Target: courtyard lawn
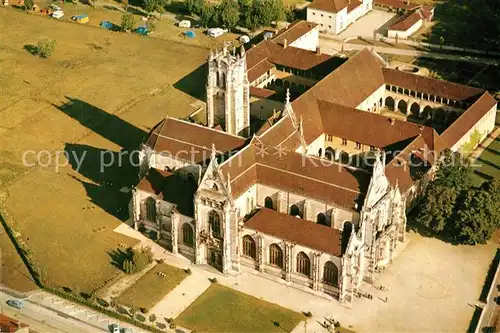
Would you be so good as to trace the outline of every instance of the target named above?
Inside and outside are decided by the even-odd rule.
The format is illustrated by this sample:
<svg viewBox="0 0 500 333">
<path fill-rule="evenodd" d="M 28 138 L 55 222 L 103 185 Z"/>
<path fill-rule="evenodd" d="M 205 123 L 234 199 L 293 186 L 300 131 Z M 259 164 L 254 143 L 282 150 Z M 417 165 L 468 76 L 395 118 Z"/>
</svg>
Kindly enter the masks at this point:
<svg viewBox="0 0 500 333">
<path fill-rule="evenodd" d="M 482 153 L 478 158 L 475 164 L 479 164 L 474 167 L 473 182 L 477 184 L 480 184 L 486 180 L 500 177 L 500 137 L 497 137 Z"/>
<path fill-rule="evenodd" d="M 9 224 L 20 233 L 30 250 L 32 259 L 40 269 L 47 285 L 56 288 L 66 287 L 74 291 L 89 293 L 122 272 L 113 264 L 112 251 L 120 246 L 135 246 L 137 240 L 115 233 L 114 229 L 127 218 L 129 194 L 118 191 L 123 184 L 132 184 L 125 167 L 103 168 L 103 156 L 108 150 L 116 156 L 125 147 L 136 148 L 153 126 L 166 116 L 185 117 L 198 108 L 204 89 L 205 61 L 209 52 L 208 48 L 130 34 L 113 32 L 94 27 L 60 21 L 0 7 L 0 63 L 0 111 L 0 210 Z M 54 39 L 58 43 L 51 58 L 43 60 L 27 51 L 42 38 Z M 26 274 L 18 260 L 8 260 L 10 273 L 2 275 L 3 283 L 16 287 Z M 43 152 L 43 165 L 35 162 L 37 152 Z M 27 163 L 23 162 L 24 152 L 33 151 Z M 0 238 L 0 245 L 8 247 L 8 239 Z M 64 151 L 71 155 L 69 166 L 64 155 Z M 75 153 L 83 163 L 79 165 L 75 163 Z M 56 155 L 62 165 L 56 169 Z M 32 289 L 28 283 L 19 289 Z"/>
<path fill-rule="evenodd" d="M 133 285 L 124 291 L 117 300 L 118 303 L 126 306 L 133 307 L 137 309 L 144 308 L 149 310 L 151 308 L 160 301 L 173 289 L 182 282 L 182 281 L 187 275 L 183 270 L 164 264 L 158 264 L 144 275 Z M 157 273 L 162 273 L 166 276 L 161 276 Z"/>
<path fill-rule="evenodd" d="M 176 320 L 177 324 L 187 328 L 201 332 L 290 332 L 304 319 L 304 315 L 281 307 L 275 304 L 270 303 L 217 284 L 213 284 L 183 312 L 179 316 Z"/>
</svg>

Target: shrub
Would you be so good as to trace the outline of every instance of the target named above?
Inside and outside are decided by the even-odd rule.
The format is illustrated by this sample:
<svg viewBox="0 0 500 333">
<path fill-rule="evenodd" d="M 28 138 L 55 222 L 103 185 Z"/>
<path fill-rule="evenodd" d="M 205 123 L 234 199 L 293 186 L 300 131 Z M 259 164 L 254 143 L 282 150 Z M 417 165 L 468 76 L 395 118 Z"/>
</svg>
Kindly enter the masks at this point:
<svg viewBox="0 0 500 333">
<path fill-rule="evenodd" d="M 172 321 L 169 326 L 170 329 L 176 329 L 176 327 L 177 327 L 175 322 Z"/>
<path fill-rule="evenodd" d="M 149 321 L 151 322 L 155 322 L 156 320 L 157 319 L 155 314 L 151 314 L 149 317 Z"/>
<path fill-rule="evenodd" d="M 147 313 L 147 309 L 143 307 L 140 308 L 141 313 L 146 314 Z"/>
<path fill-rule="evenodd" d="M 192 273 L 190 269 L 191 268 L 188 268 L 184 270 L 186 274 L 191 275 Z"/>
<path fill-rule="evenodd" d="M 341 326 L 340 322 L 339 321 L 335 321 L 334 323 L 334 327 L 337 328 Z"/>
<path fill-rule="evenodd" d="M 129 311 L 125 308 L 121 306 L 117 306 L 116 309 L 118 313 L 125 315 L 129 315 Z"/>
<path fill-rule="evenodd" d="M 165 329 L 166 327 L 166 325 L 162 323 L 157 323 L 157 327 L 161 329 Z"/>
<path fill-rule="evenodd" d="M 173 318 L 164 318 L 165 321 L 170 324 L 171 323 L 173 322 Z"/>
<path fill-rule="evenodd" d="M 124 32 L 130 32 L 133 28 L 135 23 L 135 19 L 133 15 L 128 13 L 125 14 L 121 16 L 121 27 Z M 139 227 L 140 232 L 141 231 L 141 227 L 145 229 L 144 225 L 141 223 Z"/>
<path fill-rule="evenodd" d="M 47 39 L 42 39 L 38 41 L 37 46 L 37 54 L 42 58 L 46 59 L 50 57 L 54 51 L 56 46 L 56 42 L 55 40 Z"/>
<path fill-rule="evenodd" d="M 106 300 L 99 298 L 97 298 L 96 301 L 99 305 L 106 308 L 110 306 L 110 305 Z"/>
<path fill-rule="evenodd" d="M 140 314 L 136 314 L 136 318 L 135 316 L 136 320 L 137 320 L 141 322 L 145 322 L 146 318 L 142 315 Z"/>
<path fill-rule="evenodd" d="M 305 312 L 304 315 L 309 318 L 310 317 L 312 317 L 312 315 L 311 311 L 307 311 L 309 312 Z"/>
<path fill-rule="evenodd" d="M 34 6 L 34 1 L 32 0 L 25 0 L 24 3 L 24 7 L 26 11 L 32 11 L 32 10 Z"/>
<path fill-rule="evenodd" d="M 209 278 L 209 281 L 212 283 L 217 283 L 217 280 L 214 276 L 213 278 Z"/>
</svg>

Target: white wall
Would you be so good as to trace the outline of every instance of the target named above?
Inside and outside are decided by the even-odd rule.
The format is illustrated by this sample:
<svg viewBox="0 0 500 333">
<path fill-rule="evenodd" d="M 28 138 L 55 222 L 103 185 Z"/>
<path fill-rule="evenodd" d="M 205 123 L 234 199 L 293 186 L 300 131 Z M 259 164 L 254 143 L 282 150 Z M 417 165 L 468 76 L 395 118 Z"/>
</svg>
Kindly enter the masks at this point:
<svg viewBox="0 0 500 333">
<path fill-rule="evenodd" d="M 487 114 L 476 123 L 461 139 L 451 147 L 451 150 L 457 151 L 465 144 L 470 140 L 470 136 L 477 130 L 481 135 L 481 141 L 494 129 L 497 110 L 496 104 L 492 109 L 489 110 Z"/>
<path fill-rule="evenodd" d="M 371 112 L 373 112 L 374 104 L 379 103 L 381 98 L 384 102 L 385 98 L 385 85 L 386 84 L 382 85 L 375 91 L 369 96 L 360 104 L 355 108 L 357 109 L 367 111 L 368 111 L 369 108 Z"/>
<path fill-rule="evenodd" d="M 317 9 L 307 8 L 306 19 L 310 22 L 317 23 L 319 26 L 319 31 L 334 34 L 338 33 L 338 27 L 339 22 L 337 22 L 337 18 L 339 18 L 338 14 Z"/>
<path fill-rule="evenodd" d="M 404 39 L 408 38 L 411 34 L 415 33 L 423 24 L 423 20 L 422 19 L 417 22 L 411 27 L 408 30 L 404 31 L 392 30 L 388 30 L 388 37 L 391 38 L 396 38 L 396 34 L 399 38 Z"/>
<path fill-rule="evenodd" d="M 315 27 L 315 28 L 308 32 L 292 43 L 289 45 L 291 46 L 311 51 L 315 52 L 319 46 L 319 30 L 320 26 Z"/>
</svg>

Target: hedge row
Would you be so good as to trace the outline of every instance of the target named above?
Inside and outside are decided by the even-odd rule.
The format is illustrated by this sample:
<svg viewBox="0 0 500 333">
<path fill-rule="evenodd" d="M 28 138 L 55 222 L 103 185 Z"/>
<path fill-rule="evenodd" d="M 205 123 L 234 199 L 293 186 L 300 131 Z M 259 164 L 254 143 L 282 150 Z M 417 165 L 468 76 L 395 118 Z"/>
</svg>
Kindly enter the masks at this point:
<svg viewBox="0 0 500 333">
<path fill-rule="evenodd" d="M 151 332 L 159 333 L 163 333 L 165 332 L 149 325 L 147 325 L 137 321 L 134 321 L 131 317 L 120 314 L 112 310 L 104 308 L 96 304 L 75 296 L 59 290 L 48 287 L 43 287 L 44 290 L 51 293 L 75 303 L 85 306 L 94 310 L 121 321 L 126 322 L 133 325 Z"/>
</svg>

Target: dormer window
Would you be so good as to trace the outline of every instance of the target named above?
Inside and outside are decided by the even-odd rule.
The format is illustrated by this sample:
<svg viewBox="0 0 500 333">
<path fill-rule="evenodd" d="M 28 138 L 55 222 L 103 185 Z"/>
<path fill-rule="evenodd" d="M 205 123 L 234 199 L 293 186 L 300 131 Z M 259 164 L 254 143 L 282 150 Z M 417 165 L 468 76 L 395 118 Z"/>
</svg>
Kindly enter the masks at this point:
<svg viewBox="0 0 500 333">
<path fill-rule="evenodd" d="M 212 188 L 213 188 L 214 191 L 218 191 L 218 187 L 216 183 L 214 183 Z"/>
</svg>

